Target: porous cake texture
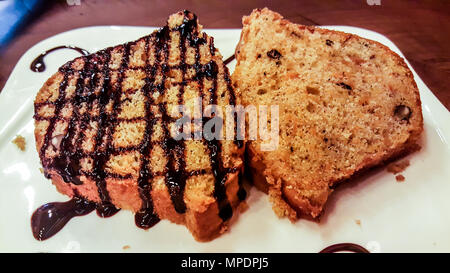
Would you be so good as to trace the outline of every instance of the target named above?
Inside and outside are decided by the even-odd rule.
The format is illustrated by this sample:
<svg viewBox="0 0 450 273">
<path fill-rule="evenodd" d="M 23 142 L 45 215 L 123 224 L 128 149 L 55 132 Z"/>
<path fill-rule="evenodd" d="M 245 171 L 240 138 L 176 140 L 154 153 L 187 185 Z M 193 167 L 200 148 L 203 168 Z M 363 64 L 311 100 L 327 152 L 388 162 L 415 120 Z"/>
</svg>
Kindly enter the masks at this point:
<svg viewBox="0 0 450 273">
<path fill-rule="evenodd" d="M 350 34 L 309 26 L 295 24 L 286 20 L 279 14 L 266 9 L 256 10 L 243 18 L 243 28 L 236 52 L 237 65 L 232 77 L 234 87 L 244 105 L 279 105 L 280 141 L 278 149 L 264 152 L 260 148 L 261 140 L 247 142 L 249 162 L 255 185 L 269 194 L 275 212 L 280 216 L 288 216 L 292 221 L 303 215 L 315 218 L 320 215 L 328 198 L 336 184 L 363 170 L 398 156 L 414 147 L 423 129 L 423 121 L 419 93 L 412 74 L 402 58 L 382 44 Z"/>
</svg>

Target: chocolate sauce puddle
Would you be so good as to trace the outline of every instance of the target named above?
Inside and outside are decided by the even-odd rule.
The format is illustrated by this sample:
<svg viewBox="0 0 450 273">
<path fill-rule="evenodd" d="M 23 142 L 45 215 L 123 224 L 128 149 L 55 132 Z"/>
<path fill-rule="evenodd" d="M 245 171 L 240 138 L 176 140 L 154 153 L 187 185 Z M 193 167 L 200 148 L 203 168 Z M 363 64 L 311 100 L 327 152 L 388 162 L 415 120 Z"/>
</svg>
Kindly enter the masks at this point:
<svg viewBox="0 0 450 273">
<path fill-rule="evenodd" d="M 96 204 L 81 198 L 76 197 L 66 202 L 56 202 L 45 204 L 38 208 L 33 214 L 31 218 L 31 226 L 33 235 L 37 240 L 42 241 L 51 237 L 61 230 L 66 224 L 70 220 L 74 217 L 86 215 L 92 212 L 96 208 Z"/>
<path fill-rule="evenodd" d="M 368 250 L 361 246 L 357 244 L 349 243 L 342 243 L 338 244 L 335 244 L 327 247 L 318 253 L 333 253 L 346 251 L 356 253 L 370 253 Z"/>
<path fill-rule="evenodd" d="M 96 210 L 98 215 L 102 217 L 109 217 L 120 211 L 114 207 L 114 209 L 108 208 L 105 209 L 104 205 L 93 202 L 80 197 L 75 197 L 70 200 L 65 202 L 54 202 L 45 204 L 38 208 L 33 214 L 31 218 L 31 226 L 33 235 L 37 240 L 42 241 L 51 237 L 61 230 L 73 217 L 82 216 L 89 214 L 94 210 Z"/>
<path fill-rule="evenodd" d="M 38 56 L 34 59 L 30 66 L 30 69 L 35 72 L 41 72 L 45 71 L 46 67 L 44 61 L 44 57 L 45 57 L 52 52 L 57 50 L 66 49 L 71 49 L 76 51 L 85 56 L 91 54 L 86 50 L 75 46 L 65 45 L 61 45 L 63 46 L 58 46 L 50 49 L 44 52 Z"/>
</svg>

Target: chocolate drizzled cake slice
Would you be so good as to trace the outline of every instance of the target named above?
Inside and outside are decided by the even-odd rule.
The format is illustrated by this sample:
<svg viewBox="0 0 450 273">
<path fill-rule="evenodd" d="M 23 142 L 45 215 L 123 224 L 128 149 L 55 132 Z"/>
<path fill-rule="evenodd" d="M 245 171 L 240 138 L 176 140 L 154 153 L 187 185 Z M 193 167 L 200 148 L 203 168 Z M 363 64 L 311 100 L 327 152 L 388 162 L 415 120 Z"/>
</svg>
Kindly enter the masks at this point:
<svg viewBox="0 0 450 273">
<path fill-rule="evenodd" d="M 232 77 L 234 86 L 244 105 L 279 105 L 279 146 L 277 150 L 265 152 L 260 150 L 260 140 L 247 143 L 253 177 L 256 185 L 269 193 L 275 213 L 295 219 L 301 214 L 318 218 L 335 185 L 356 173 L 395 157 L 412 148 L 423 130 L 421 107 L 419 93 L 412 74 L 401 57 L 379 43 L 350 34 L 313 27 L 293 24 L 280 15 L 265 8 L 261 10 L 254 10 L 250 16 L 243 17 L 243 28 L 236 52 L 237 65 Z"/>
<path fill-rule="evenodd" d="M 120 208 L 135 211 L 136 224 L 143 228 L 149 228 L 161 219 L 168 219 L 173 222 L 186 225 L 197 240 L 209 240 L 223 232 L 236 207 L 245 196 L 240 179 L 243 166 L 243 146 L 241 142 L 235 141 L 197 139 L 187 140 L 175 140 L 172 130 L 179 115 L 172 111 L 178 104 L 191 107 L 194 99 L 200 96 L 203 107 L 213 104 L 221 106 L 237 104 L 226 67 L 218 50 L 214 48 L 213 38 L 205 35 L 194 14 L 184 11 L 170 16 L 166 26 L 150 35 L 135 41 L 102 50 L 93 54 L 77 58 L 63 65 L 42 87 L 35 100 L 35 134 L 37 147 L 46 177 L 51 178 L 58 191 L 71 197 L 75 196 L 96 202 L 98 213 L 102 216 L 112 215 Z"/>
</svg>

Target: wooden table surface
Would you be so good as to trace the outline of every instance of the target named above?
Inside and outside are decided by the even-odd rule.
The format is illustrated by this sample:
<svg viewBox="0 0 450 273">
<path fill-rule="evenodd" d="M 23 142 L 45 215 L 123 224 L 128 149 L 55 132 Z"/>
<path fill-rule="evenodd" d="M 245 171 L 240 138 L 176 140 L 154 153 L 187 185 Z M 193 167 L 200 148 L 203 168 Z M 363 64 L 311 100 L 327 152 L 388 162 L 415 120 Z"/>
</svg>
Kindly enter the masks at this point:
<svg viewBox="0 0 450 273">
<path fill-rule="evenodd" d="M 172 1 L 164 0 L 151 1 L 141 0 L 59 0 L 45 8 L 44 12 L 31 21 L 10 44 L 0 50 L 0 89 L 2 89 L 14 66 L 22 55 L 28 49 L 41 40 L 67 30 L 86 26 L 107 25 L 162 26 L 168 15 L 179 10 L 188 9 L 197 14 L 201 23 L 206 28 L 241 28 L 241 17 L 250 13 L 252 9 L 266 6 L 278 12 L 291 21 L 308 25 L 348 25 L 369 29 L 385 35 L 397 45 L 423 80 L 445 106 L 450 110 L 450 1 L 446 0 L 441 1 L 421 0 L 412 1 L 402 0 L 327 0 L 323 1 L 311 0 L 284 1 L 238 0 L 216 0 L 208 1 L 196 0 L 186 1 L 176 0 Z"/>
</svg>

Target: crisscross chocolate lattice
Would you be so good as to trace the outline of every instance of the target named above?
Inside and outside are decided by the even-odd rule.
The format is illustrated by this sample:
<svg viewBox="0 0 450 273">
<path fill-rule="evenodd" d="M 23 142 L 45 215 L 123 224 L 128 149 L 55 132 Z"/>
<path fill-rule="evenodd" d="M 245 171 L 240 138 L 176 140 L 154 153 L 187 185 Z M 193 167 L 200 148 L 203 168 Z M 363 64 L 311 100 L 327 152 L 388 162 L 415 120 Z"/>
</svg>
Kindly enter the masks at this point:
<svg viewBox="0 0 450 273">
<path fill-rule="evenodd" d="M 218 104 L 218 96 L 227 97 L 229 105 L 235 105 L 236 101 L 226 67 L 222 62 L 218 63 L 211 58 L 215 53 L 213 38 L 199 34 L 196 15 L 185 11 L 182 23 L 171 29 L 168 25 L 150 35 L 118 47 L 108 48 L 87 56 L 81 57 L 64 65 L 59 71 L 63 75 L 59 85 L 59 94 L 55 100 L 35 103 L 35 120 L 49 122 L 40 151 L 40 156 L 47 178 L 50 170 L 56 171 L 67 183 L 82 184 L 80 177 L 84 176 L 95 181 L 101 201 L 97 206 L 99 216 L 108 217 L 119 210 L 112 204 L 106 184 L 106 178 L 126 179 L 137 177 L 139 195 L 142 201 L 142 206 L 135 216 L 136 224 L 143 228 L 149 228 L 158 222 L 159 218 L 155 211 L 151 195 L 151 179 L 157 176 L 163 176 L 175 210 L 179 213 L 184 213 L 186 208 L 184 193 L 187 178 L 209 173 L 215 177 L 214 195 L 219 205 L 219 215 L 224 221 L 231 217 L 232 209 L 227 197 L 225 185 L 227 174 L 236 172 L 240 170 L 224 167 L 221 156 L 222 146 L 219 140 L 201 140 L 209 152 L 210 168 L 186 171 L 186 141 L 173 139 L 170 134 L 170 127 L 177 119 L 169 114 L 168 103 L 160 100 L 161 96 L 168 96 L 169 88 L 177 86 L 176 101 L 180 105 L 184 103 L 185 89 L 192 83 L 196 83 L 203 104 Z M 111 172 L 107 166 L 111 157 L 134 154 L 139 156 L 137 174 Z M 133 123 L 142 127 L 143 133 L 138 144 L 121 146 L 116 143 L 115 135 L 120 124 L 124 125 Z M 132 99 L 127 97 L 137 93 L 144 95 L 144 114 L 130 117 L 122 116 L 121 112 Z M 163 171 L 154 171 L 149 166 L 149 155 L 156 146 L 161 147 L 167 160 Z M 142 86 L 127 88 L 130 75 L 140 78 Z M 92 142 L 89 151 L 83 146 L 88 134 Z M 40 115 L 42 107 L 52 109 L 52 115 Z M 240 199 L 245 198 L 245 192 L 240 181 L 238 195 Z M 201 60 L 205 48 L 209 50 L 210 61 Z M 154 139 L 156 125 L 160 126 L 162 136 Z M 220 94 L 218 89 L 219 81 L 226 85 L 225 91 Z M 235 140 L 234 145 L 241 149 L 243 142 Z M 91 167 L 87 170 L 82 167 L 82 161 Z M 187 57 L 188 52 L 194 56 L 188 63 Z M 139 54 L 138 47 L 143 45 L 143 53 Z M 211 88 L 206 88 L 204 80 L 209 82 Z M 173 60 L 172 56 L 178 56 L 178 61 Z M 174 37 L 179 40 L 175 47 Z M 222 80 L 217 76 L 223 74 Z"/>
</svg>

